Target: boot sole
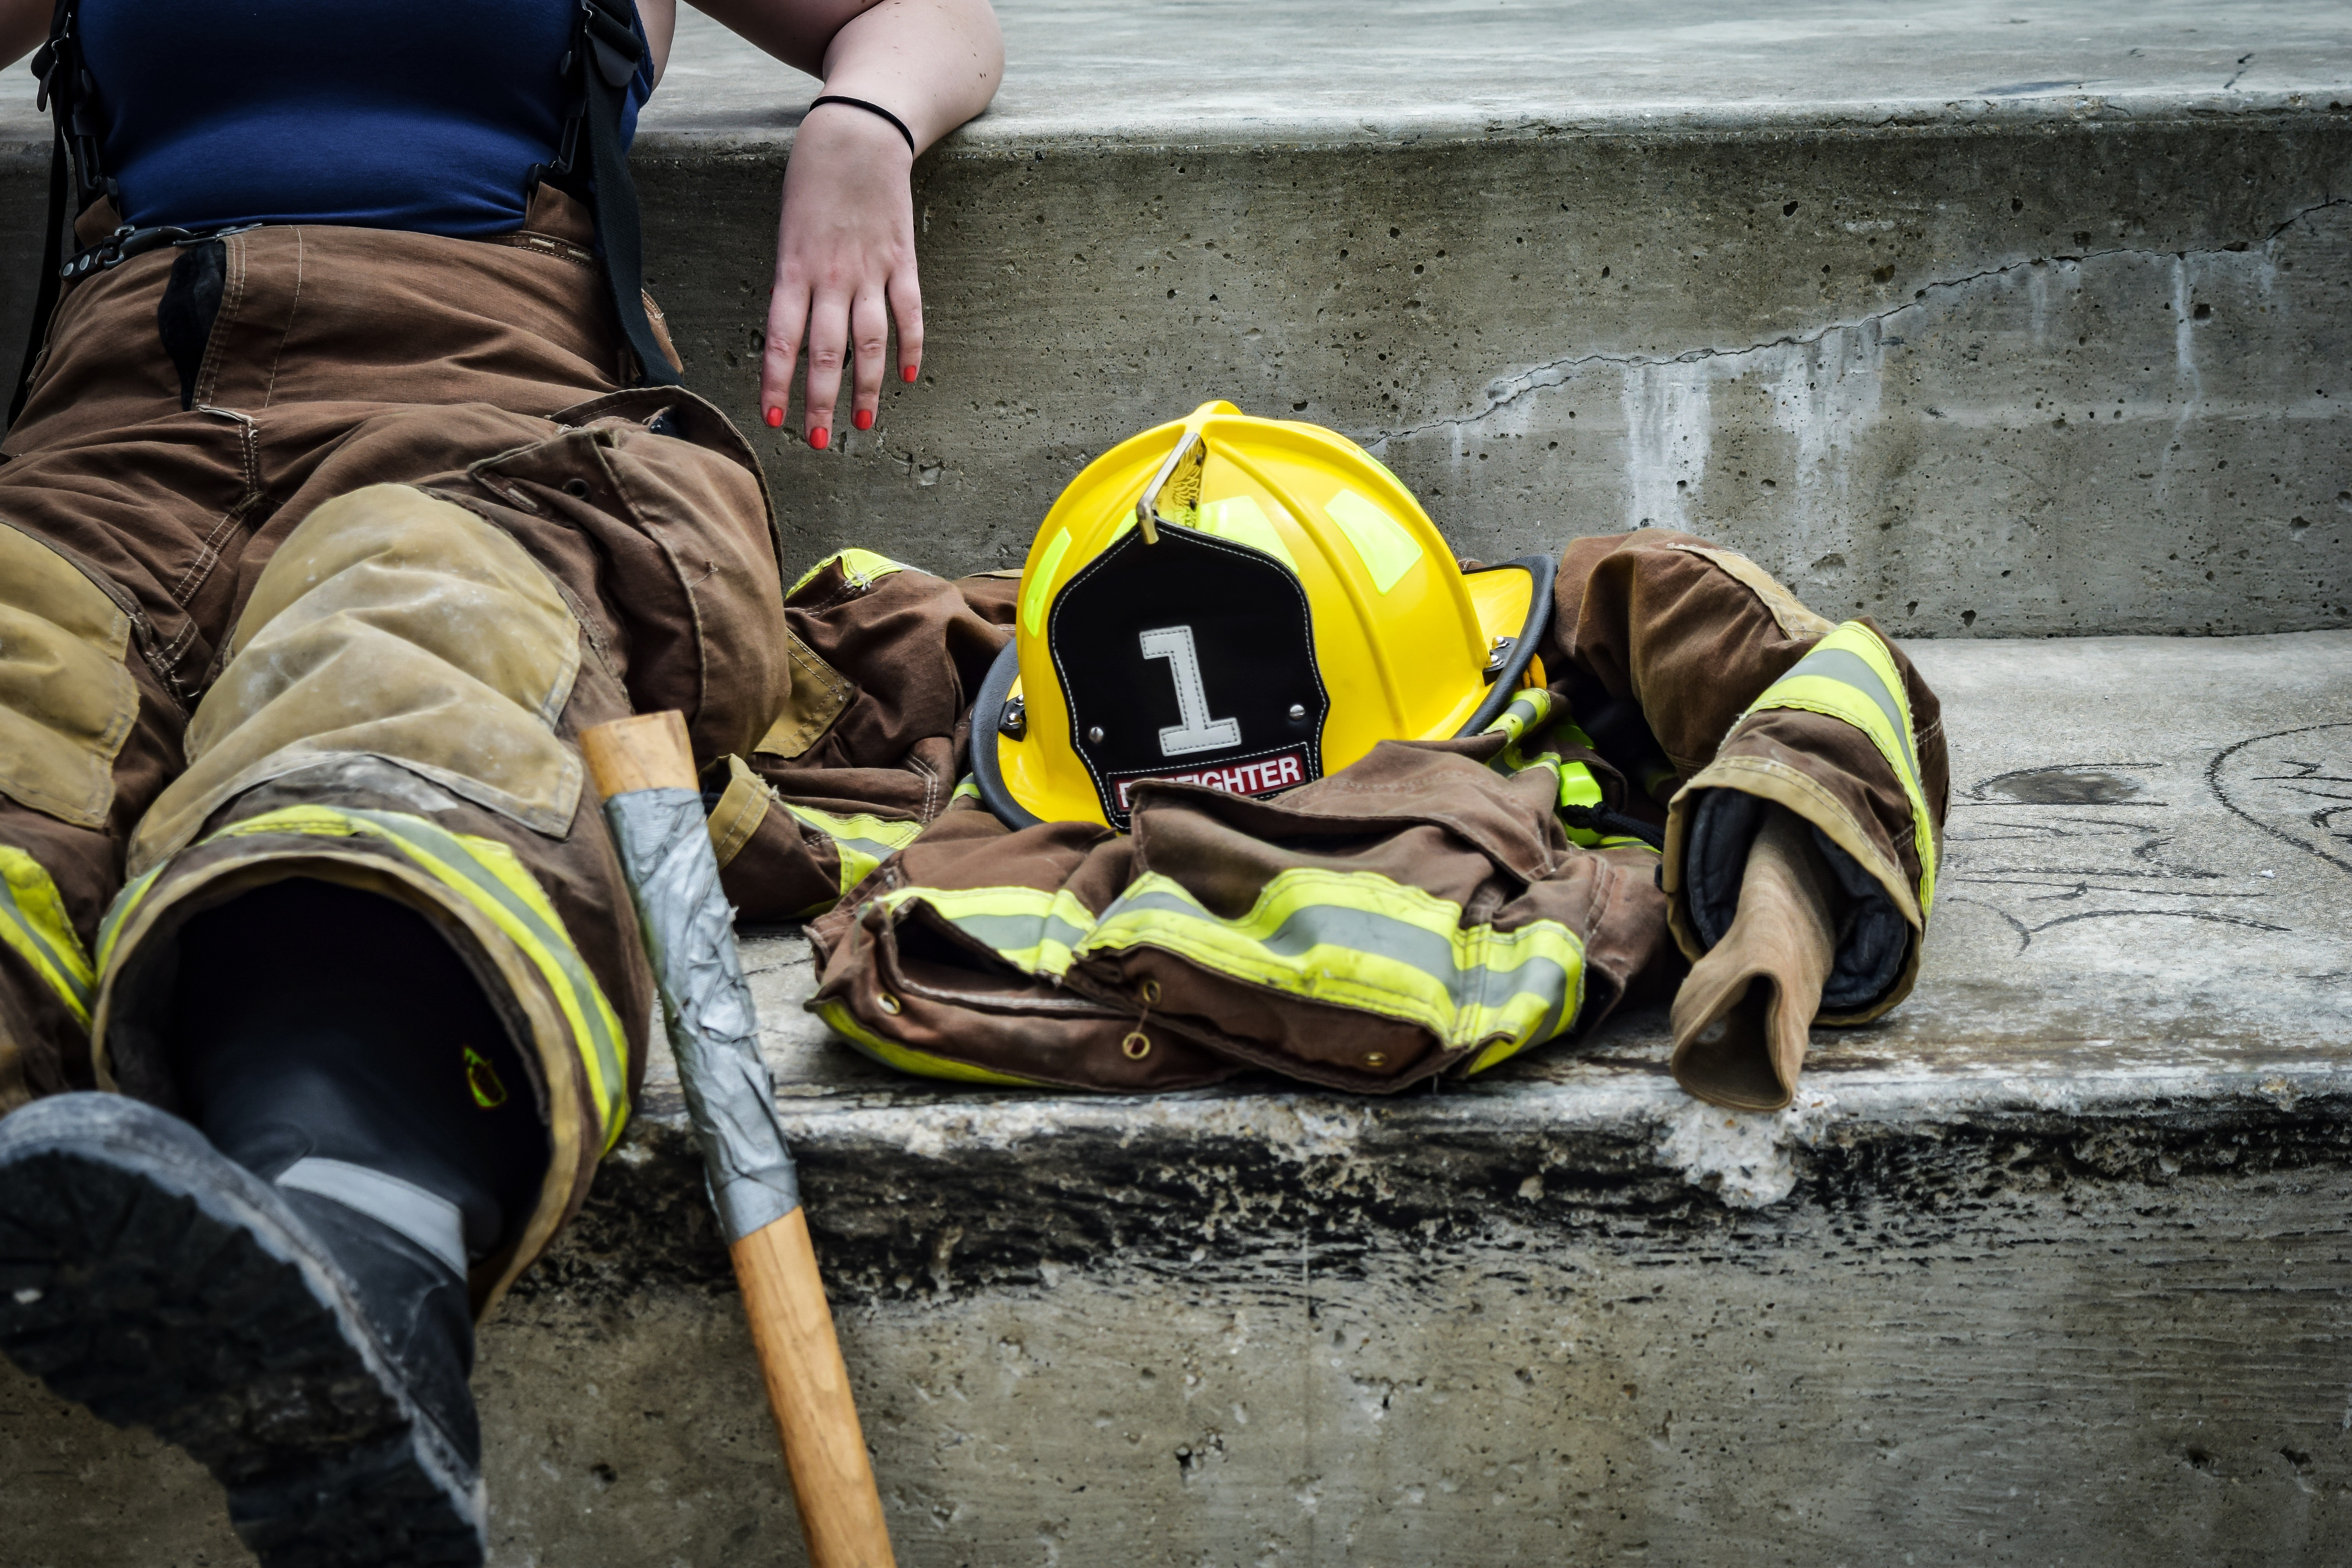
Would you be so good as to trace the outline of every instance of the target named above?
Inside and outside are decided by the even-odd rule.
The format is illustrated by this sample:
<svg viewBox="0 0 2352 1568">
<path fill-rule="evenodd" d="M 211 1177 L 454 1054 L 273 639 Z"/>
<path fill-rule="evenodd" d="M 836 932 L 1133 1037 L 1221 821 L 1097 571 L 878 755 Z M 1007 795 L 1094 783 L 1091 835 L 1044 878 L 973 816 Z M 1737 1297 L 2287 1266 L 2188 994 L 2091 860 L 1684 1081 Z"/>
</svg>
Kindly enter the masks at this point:
<svg viewBox="0 0 2352 1568">
<path fill-rule="evenodd" d="M 111 1095 L 73 1094 L 41 1100 L 0 1121 L 0 1353 L 114 1426 L 148 1427 L 200 1460 L 228 1490 L 231 1523 L 267 1568 L 478 1567 L 485 1559 L 484 1501 L 478 1474 L 408 1398 L 345 1285 L 276 1191 L 220 1155 L 189 1125 L 146 1106 Z"/>
</svg>

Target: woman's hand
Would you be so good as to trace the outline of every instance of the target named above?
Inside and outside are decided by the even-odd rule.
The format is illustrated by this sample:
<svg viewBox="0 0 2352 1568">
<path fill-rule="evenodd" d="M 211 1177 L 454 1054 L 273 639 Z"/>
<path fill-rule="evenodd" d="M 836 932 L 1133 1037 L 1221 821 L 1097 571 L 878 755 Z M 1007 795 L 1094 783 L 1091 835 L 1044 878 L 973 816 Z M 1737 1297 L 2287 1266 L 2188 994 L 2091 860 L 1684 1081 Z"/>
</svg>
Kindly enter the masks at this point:
<svg viewBox="0 0 2352 1568">
<path fill-rule="evenodd" d="M 1003 40 L 988 0 L 695 0 L 698 8 L 780 59 L 823 78 L 824 92 L 877 103 L 906 123 L 913 146 L 885 118 L 845 104 L 822 105 L 809 111 L 797 133 L 783 185 L 776 264 L 761 365 L 761 410 L 771 428 L 785 424 L 795 358 L 805 349 L 809 363 L 803 426 L 812 447 L 830 446 L 844 363 L 854 366 L 853 425 L 870 429 L 887 373 L 913 383 L 919 372 L 923 333 L 909 178 L 913 156 L 986 107 L 1003 74 Z M 899 345 L 895 361 L 886 363 L 893 318 Z"/>
<path fill-rule="evenodd" d="M 910 384 L 919 374 L 922 343 L 922 310 L 916 260 L 909 176 L 913 155 L 898 131 L 879 116 L 847 105 L 830 104 L 813 109 L 799 130 L 786 174 L 761 377 L 761 407 L 772 428 L 784 424 L 796 358 L 805 345 L 808 374 L 803 426 L 811 447 L 829 447 L 845 359 L 854 367 L 852 424 L 860 431 L 872 428 L 884 377 L 892 319 L 897 323 L 898 353 L 887 372 Z"/>
</svg>

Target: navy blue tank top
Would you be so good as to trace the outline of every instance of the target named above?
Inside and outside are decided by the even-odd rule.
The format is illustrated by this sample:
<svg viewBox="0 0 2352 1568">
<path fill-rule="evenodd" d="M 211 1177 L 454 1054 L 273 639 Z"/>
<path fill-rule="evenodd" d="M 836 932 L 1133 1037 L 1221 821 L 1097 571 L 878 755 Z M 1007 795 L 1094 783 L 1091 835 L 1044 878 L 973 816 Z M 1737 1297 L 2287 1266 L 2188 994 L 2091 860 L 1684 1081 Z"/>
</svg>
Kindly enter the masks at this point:
<svg viewBox="0 0 2352 1568">
<path fill-rule="evenodd" d="M 553 160 L 572 85 L 558 74 L 579 22 L 579 0 L 80 0 L 85 57 L 103 112 L 105 165 L 119 183 L 125 222 L 205 229 L 255 222 L 339 224 L 476 237 L 516 228 L 523 219 L 530 168 Z M 649 68 L 641 68 L 623 117 L 625 147 L 650 88 Z"/>
</svg>

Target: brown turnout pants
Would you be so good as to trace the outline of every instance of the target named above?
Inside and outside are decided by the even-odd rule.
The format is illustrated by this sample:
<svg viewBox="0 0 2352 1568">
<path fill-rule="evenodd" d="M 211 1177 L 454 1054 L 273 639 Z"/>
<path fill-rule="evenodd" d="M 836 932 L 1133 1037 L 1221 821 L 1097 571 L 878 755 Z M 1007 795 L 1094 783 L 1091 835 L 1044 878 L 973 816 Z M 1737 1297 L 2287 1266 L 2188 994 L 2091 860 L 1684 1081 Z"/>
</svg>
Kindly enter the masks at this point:
<svg viewBox="0 0 2352 1568">
<path fill-rule="evenodd" d="M 791 680 L 770 506 L 753 453 L 718 411 L 677 389 L 619 390 L 621 352 L 577 210 L 548 192 L 526 231 L 490 243 L 340 227 L 268 226 L 222 239 L 218 313 L 181 364 L 163 344 L 157 313 L 181 251 L 143 254 L 69 290 L 26 409 L 0 451 L 0 1110 L 32 1095 L 94 1084 L 173 1104 L 158 1035 L 174 935 L 193 914 L 257 885 L 297 875 L 371 889 L 425 912 L 467 956 L 534 1072 L 554 1159 L 520 1243 L 475 1270 L 477 1303 L 495 1298 L 577 1206 L 641 1079 L 652 994 L 625 888 L 572 741 L 585 726 L 647 709 L 682 710 L 701 761 L 745 752 L 786 707 Z"/>
</svg>

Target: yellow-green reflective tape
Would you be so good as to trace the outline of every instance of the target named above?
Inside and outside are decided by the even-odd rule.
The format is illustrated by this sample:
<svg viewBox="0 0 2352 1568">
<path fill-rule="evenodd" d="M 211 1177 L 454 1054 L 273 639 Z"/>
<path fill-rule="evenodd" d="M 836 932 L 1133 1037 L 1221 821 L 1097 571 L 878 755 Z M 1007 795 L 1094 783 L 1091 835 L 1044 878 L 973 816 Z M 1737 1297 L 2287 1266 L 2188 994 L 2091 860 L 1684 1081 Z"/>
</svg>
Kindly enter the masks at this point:
<svg viewBox="0 0 2352 1568">
<path fill-rule="evenodd" d="M 116 943 L 123 925 L 140 905 L 164 868 L 159 866 L 129 883 L 116 897 L 101 921 L 95 966 L 98 972 L 104 973 L 110 965 Z"/>
<path fill-rule="evenodd" d="M 617 1141 L 628 1115 L 625 1037 L 619 1021 L 544 892 L 508 846 L 492 839 L 450 832 L 417 816 L 370 810 L 297 805 L 225 826 L 202 842 L 276 833 L 379 838 L 389 842 L 443 885 L 465 898 L 518 946 L 539 971 L 566 1019 L 583 1062 L 607 1152 Z M 125 889 L 108 916 L 101 943 L 102 963 L 110 960 L 123 921 L 144 897 L 157 873 L 152 872 Z"/>
<path fill-rule="evenodd" d="M 1904 789 L 1913 812 L 1916 850 L 1921 869 L 1917 896 L 1923 922 L 1932 909 L 1937 867 L 1933 831 L 1914 742 L 1911 715 L 1903 681 L 1885 644 L 1862 623 L 1846 622 L 1826 637 L 1752 705 L 1748 714 L 1781 708 L 1811 711 L 1843 721 L 1864 732 L 1885 759 Z"/>
<path fill-rule="evenodd" d="M 1482 732 L 1503 731 L 1508 742 L 1516 744 L 1529 731 L 1539 728 L 1549 714 L 1556 700 L 1548 689 L 1538 688 L 1520 692 Z"/>
<path fill-rule="evenodd" d="M 1484 731 L 1501 731 L 1509 738 L 1503 749 L 1488 765 L 1493 770 L 1509 776 L 1537 766 L 1553 769 L 1558 778 L 1558 806 L 1592 807 L 1603 804 L 1602 788 L 1586 763 L 1566 761 L 1559 752 L 1548 750 L 1528 757 L 1521 749 L 1527 735 L 1538 732 L 1555 703 L 1551 693 L 1540 688 L 1521 693 Z M 1564 823 L 1561 828 L 1570 842 L 1586 848 L 1641 845 L 1652 847 L 1637 837 L 1602 833 Z M 1571 721 L 1565 721 L 1549 732 L 1551 737 L 1589 751 L 1595 750 L 1589 735 Z"/>
<path fill-rule="evenodd" d="M 961 799 L 971 799 L 977 800 L 982 798 L 974 775 L 967 774 L 961 778 L 950 796 L 950 802 Z"/>
<path fill-rule="evenodd" d="M 787 597 L 796 595 L 825 569 L 837 562 L 841 564 L 845 581 L 852 586 L 862 589 L 887 575 L 909 569 L 900 563 L 870 551 L 852 547 L 824 557 L 805 572 L 788 591 Z"/>
<path fill-rule="evenodd" d="M 1057 531 L 1030 575 L 1022 594 L 1021 614 L 1024 626 L 1033 638 L 1040 634 L 1042 620 L 1053 577 L 1072 542 L 1068 529 L 1063 528 Z"/>
<path fill-rule="evenodd" d="M 1108 907 L 1078 949 L 1079 956 L 1146 945 L 1170 952 L 1204 969 L 1317 1002 L 1347 1006 L 1416 1023 L 1452 1048 L 1502 1036 L 1523 1047 L 1553 1037 L 1572 1021 L 1583 994 L 1582 950 L 1574 934 L 1556 921 L 1540 921 L 1511 931 L 1460 924 L 1460 906 L 1377 874 L 1297 867 L 1268 880 L 1250 910 L 1232 921 L 1213 914 L 1176 881 L 1147 872 Z"/>
<path fill-rule="evenodd" d="M 891 854 L 909 844 L 922 831 L 920 824 L 861 814 L 843 816 L 779 800 L 779 804 L 797 820 L 824 835 L 835 847 L 839 866 L 837 897 L 845 894 Z"/>
<path fill-rule="evenodd" d="M 1253 548 L 1279 561 L 1294 576 L 1298 574 L 1297 563 L 1274 524 L 1252 496 L 1241 495 L 1200 504 L 1194 525 L 1199 531 Z"/>
<path fill-rule="evenodd" d="M 1351 542 L 1377 590 L 1385 595 L 1424 554 L 1421 543 L 1404 526 L 1376 503 L 1350 490 L 1341 489 L 1324 504 L 1324 510 Z"/>
<path fill-rule="evenodd" d="M 1039 1087 L 1040 1080 L 1022 1078 L 914 1049 L 886 1039 L 866 1029 L 845 1005 L 835 1000 L 817 1004 L 815 1010 L 821 1019 L 861 1052 L 888 1067 L 908 1074 L 973 1083 L 1027 1088 Z"/>
<path fill-rule="evenodd" d="M 884 896 L 884 908 L 894 911 L 909 903 L 920 903 L 964 934 L 1025 973 L 1056 979 L 1068 972 L 1077 946 L 1095 927 L 1095 916 L 1067 889 L 1050 891 L 1022 887 L 990 887 L 958 889 L 917 887 L 898 889 Z"/>
<path fill-rule="evenodd" d="M 53 992 L 87 1029 L 96 976 L 93 963 L 73 928 L 54 879 L 27 852 L 12 847 L 0 846 L 0 937 Z"/>
</svg>

